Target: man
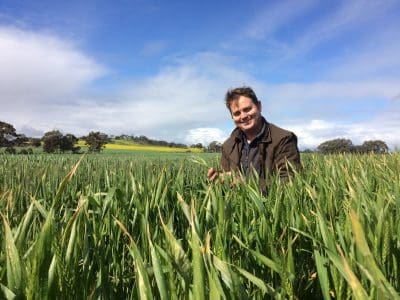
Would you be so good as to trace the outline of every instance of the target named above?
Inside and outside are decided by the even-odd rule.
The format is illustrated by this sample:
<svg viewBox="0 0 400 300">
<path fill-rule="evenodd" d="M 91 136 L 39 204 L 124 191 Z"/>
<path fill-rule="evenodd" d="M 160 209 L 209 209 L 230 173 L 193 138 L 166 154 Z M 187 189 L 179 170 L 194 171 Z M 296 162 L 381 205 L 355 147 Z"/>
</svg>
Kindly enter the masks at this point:
<svg viewBox="0 0 400 300">
<path fill-rule="evenodd" d="M 220 166 L 223 172 L 220 172 L 213 168 L 210 168 L 207 175 L 210 180 L 214 180 L 218 177 L 223 178 L 232 172 L 240 172 L 247 177 L 252 172 L 253 167 L 257 172 L 260 179 L 260 187 L 263 193 L 267 192 L 268 183 L 271 175 L 277 173 L 282 180 L 287 180 L 293 173 L 294 169 L 300 169 L 300 157 L 297 145 L 297 139 L 296 135 L 292 133 L 267 122 L 261 114 L 262 106 L 255 93 L 250 87 L 240 87 L 228 91 L 225 97 L 225 102 L 227 107 L 236 126 L 231 135 L 224 143 L 222 147 L 222 154 Z"/>
</svg>

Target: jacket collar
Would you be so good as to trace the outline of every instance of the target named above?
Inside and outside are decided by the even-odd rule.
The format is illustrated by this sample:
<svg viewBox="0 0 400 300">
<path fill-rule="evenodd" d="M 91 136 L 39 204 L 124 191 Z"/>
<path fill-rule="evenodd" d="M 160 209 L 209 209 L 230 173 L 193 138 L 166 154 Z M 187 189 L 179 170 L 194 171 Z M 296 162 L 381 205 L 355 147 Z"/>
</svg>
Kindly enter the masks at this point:
<svg viewBox="0 0 400 300">
<path fill-rule="evenodd" d="M 233 150 L 235 145 L 243 143 L 243 137 L 244 135 L 241 130 L 237 127 L 231 132 L 231 137 L 228 141 L 227 148 L 231 150 L 229 151 L 232 152 Z M 272 142 L 269 124 L 263 116 L 262 118 L 263 126 L 266 125 L 265 128 L 264 133 L 262 134 L 260 142 L 263 143 L 268 143 Z"/>
</svg>

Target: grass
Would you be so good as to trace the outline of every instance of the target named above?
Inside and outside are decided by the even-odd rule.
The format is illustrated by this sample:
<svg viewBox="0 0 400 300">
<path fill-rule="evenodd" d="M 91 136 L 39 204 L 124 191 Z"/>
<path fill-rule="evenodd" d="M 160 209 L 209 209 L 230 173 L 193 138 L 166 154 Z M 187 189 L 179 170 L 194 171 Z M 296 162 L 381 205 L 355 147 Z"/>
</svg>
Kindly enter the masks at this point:
<svg viewBox="0 0 400 300">
<path fill-rule="evenodd" d="M 206 179 L 207 166 L 218 164 L 216 155 L 143 152 L 126 152 L 84 156 L 66 155 L 3 156 L 0 168 L 0 237 L 0 298 L 45 298 L 168 299 L 238 298 L 345 299 L 398 299 L 400 288 L 400 155 L 339 155 L 331 156 L 303 155 L 304 171 L 287 184 L 281 184 L 275 177 L 267 197 L 259 194 L 257 178 L 251 178 L 238 185 L 209 183 Z"/>
</svg>

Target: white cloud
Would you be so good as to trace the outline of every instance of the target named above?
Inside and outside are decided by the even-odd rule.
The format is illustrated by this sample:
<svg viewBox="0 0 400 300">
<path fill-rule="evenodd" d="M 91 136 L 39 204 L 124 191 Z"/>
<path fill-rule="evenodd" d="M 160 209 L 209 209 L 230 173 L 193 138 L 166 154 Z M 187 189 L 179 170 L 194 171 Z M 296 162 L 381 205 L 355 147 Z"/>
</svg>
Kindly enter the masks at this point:
<svg viewBox="0 0 400 300">
<path fill-rule="evenodd" d="M 218 128 L 196 128 L 194 129 L 190 129 L 186 137 L 186 143 L 190 145 L 193 144 L 202 143 L 203 147 L 209 145 L 212 141 L 216 141 L 222 143 L 223 143 L 228 136 L 225 132 Z"/>
<path fill-rule="evenodd" d="M 0 113 L 0 118 L 13 124 L 17 127 L 36 134 L 45 130 L 53 129 L 63 123 L 63 121 L 69 119 L 73 122 L 74 117 L 68 114 L 74 107 L 81 94 L 86 92 L 89 84 L 106 73 L 106 68 L 83 53 L 70 41 L 64 40 L 59 37 L 37 32 L 25 31 L 16 28 L 6 27 L 0 27 L 0 102 L 2 109 Z"/>
<path fill-rule="evenodd" d="M 203 53 L 184 58 L 175 58 L 173 63 L 163 67 L 155 76 L 133 81 L 115 87 L 118 92 L 109 96 L 93 97 L 88 93 L 88 83 L 101 74 L 103 69 L 94 61 L 78 51 L 64 46 L 66 42 L 56 39 L 49 39 L 55 43 L 44 43 L 48 37 L 18 32 L 19 35 L 6 35 L 16 44 L 26 48 L 24 35 L 30 36 L 33 41 L 27 44 L 35 48 L 36 56 L 29 62 L 29 55 L 23 56 L 20 52 L 13 58 L 10 51 L 9 58 L 12 62 L 10 70 L 15 78 L 19 77 L 17 68 L 22 68 L 22 74 L 27 73 L 20 84 L 7 78 L 3 80 L 3 87 L 12 86 L 11 90 L 0 89 L 1 99 L 6 99 L 5 94 L 9 95 L 8 99 L 12 99 L 13 103 L 3 103 L 8 108 L 0 113 L 0 119 L 13 124 L 17 129 L 35 133 L 56 129 L 82 136 L 92 130 L 99 130 L 109 134 L 127 134 L 144 135 L 153 138 L 179 142 L 191 140 L 187 135 L 190 130 L 210 126 L 220 127 L 230 118 L 222 101 L 227 88 L 252 81 L 250 77 L 230 66 L 230 59 L 217 54 Z M 17 65 L 20 57 L 24 58 L 27 63 L 27 67 Z M 28 92 L 28 87 L 34 87 L 37 93 Z M 45 56 L 53 56 L 58 59 L 46 60 Z M 35 41 L 42 41 L 39 46 Z M 85 72 L 92 69 L 93 73 Z M 213 139 L 219 136 L 212 135 Z"/>
<path fill-rule="evenodd" d="M 362 122 L 346 123 L 336 122 L 332 122 L 321 120 L 313 120 L 295 124 L 289 124 L 285 125 L 288 129 L 294 131 L 298 137 L 299 145 L 300 149 L 315 148 L 320 144 L 325 141 L 338 138 L 346 138 L 352 140 L 355 145 L 359 145 L 368 140 L 383 140 L 388 144 L 389 148 L 393 149 L 400 146 L 400 137 L 398 134 L 400 126 L 400 109 L 399 105 L 393 105 L 388 110 L 384 111 L 372 118 Z"/>
<path fill-rule="evenodd" d="M 5 27 L 0 27 L 0 99 L 4 113 L 21 107 L 21 105 L 32 107 L 40 103 L 51 103 L 67 101 L 85 85 L 105 73 L 105 68 L 75 48 L 72 43 L 53 36 L 39 33 L 24 31 L 15 28 Z"/>
<path fill-rule="evenodd" d="M 335 123 L 322 120 L 312 120 L 302 123 L 298 123 L 294 125 L 284 125 L 285 128 L 292 131 L 297 135 L 299 147 L 300 149 L 315 148 L 320 144 L 325 141 L 337 138 L 349 138 L 347 128 L 343 125 L 339 125 Z"/>
<path fill-rule="evenodd" d="M 157 75 L 140 81 L 133 81 L 121 91 L 121 97 L 124 101 L 118 104 L 123 106 L 123 112 L 127 115 L 124 126 L 138 132 L 156 137 L 168 136 L 170 138 L 178 137 L 187 140 L 185 134 L 188 130 L 211 126 L 220 126 L 230 119 L 223 102 L 224 93 L 229 87 L 243 84 L 245 82 L 251 82 L 251 78 L 246 74 L 230 66 L 230 60 L 220 55 L 209 53 L 201 53 L 188 58 L 177 59 L 175 63 L 162 68 Z"/>
</svg>

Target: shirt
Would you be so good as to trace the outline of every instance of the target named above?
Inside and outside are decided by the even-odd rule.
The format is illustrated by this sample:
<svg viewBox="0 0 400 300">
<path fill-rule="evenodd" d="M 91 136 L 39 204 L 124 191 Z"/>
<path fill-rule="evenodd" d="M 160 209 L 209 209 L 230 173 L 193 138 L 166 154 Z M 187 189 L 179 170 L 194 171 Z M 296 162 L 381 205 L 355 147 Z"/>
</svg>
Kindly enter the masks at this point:
<svg viewBox="0 0 400 300">
<path fill-rule="evenodd" d="M 262 167 L 260 161 L 260 154 L 258 150 L 258 146 L 266 128 L 266 124 L 264 122 L 262 129 L 257 135 L 255 139 L 249 143 L 244 133 L 242 133 L 243 145 L 241 152 L 241 160 L 240 158 L 241 166 L 241 170 L 244 175 L 249 176 L 253 167 L 259 175 L 263 174 Z"/>
</svg>

